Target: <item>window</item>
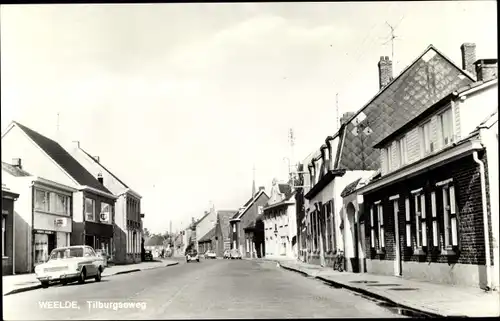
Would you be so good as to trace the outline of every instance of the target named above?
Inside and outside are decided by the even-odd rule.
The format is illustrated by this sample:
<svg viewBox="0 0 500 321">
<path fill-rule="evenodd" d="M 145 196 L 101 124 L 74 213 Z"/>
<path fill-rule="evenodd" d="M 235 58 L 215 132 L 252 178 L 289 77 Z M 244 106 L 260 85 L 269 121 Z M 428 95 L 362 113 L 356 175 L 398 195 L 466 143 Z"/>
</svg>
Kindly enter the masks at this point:
<svg viewBox="0 0 500 321">
<path fill-rule="evenodd" d="M 443 147 L 448 145 L 452 143 L 453 141 L 453 129 L 452 110 L 453 109 L 449 108 L 444 112 L 443 112 L 439 117 L 441 128 L 441 139 L 442 145 Z"/>
<path fill-rule="evenodd" d="M 442 187 L 443 206 L 444 228 L 444 245 L 445 249 L 452 249 L 453 246 L 458 246 L 458 238 L 457 219 L 457 215 L 455 194 L 455 190 L 453 185 L 446 185 Z"/>
<path fill-rule="evenodd" d="M 100 221 L 100 222 L 107 223 L 111 223 L 112 206 L 109 204 L 102 202 L 101 202 Z"/>
<path fill-rule="evenodd" d="M 236 224 L 233 224 L 233 233 L 237 232 L 236 231 Z"/>
<path fill-rule="evenodd" d="M 427 244 L 426 225 L 425 201 L 425 195 L 420 192 L 414 194 L 415 214 L 416 238 L 416 249 L 420 249 Z"/>
<path fill-rule="evenodd" d="M 379 240 L 378 245 L 379 249 L 381 249 L 385 248 L 384 226 L 383 213 L 383 207 L 381 203 L 380 203 L 378 204 L 377 205 L 378 225 L 378 232 Z"/>
<path fill-rule="evenodd" d="M 386 150 L 387 164 L 387 168 L 386 166 L 387 171 L 393 170 L 392 169 L 392 165 L 393 167 L 392 160 L 392 153 L 393 147 L 391 142 L 391 145 L 388 146 Z"/>
<path fill-rule="evenodd" d="M 50 195 L 49 200 L 50 211 L 54 213 L 68 215 L 70 214 L 70 198 L 67 196 L 51 192 Z"/>
<path fill-rule="evenodd" d="M 50 209 L 49 204 L 49 194 L 48 192 L 37 189 L 36 188 L 35 195 L 35 210 L 44 211 L 49 212 Z"/>
<path fill-rule="evenodd" d="M 431 122 L 429 121 L 422 125 L 421 128 L 421 135 L 423 147 L 422 145 L 422 151 L 424 156 L 432 152 L 433 152 L 434 148 L 433 143 L 431 139 Z"/>
<path fill-rule="evenodd" d="M 4 217 L 2 217 L 2 257 L 6 256 L 5 255 L 5 251 L 6 235 L 5 230 L 6 218 Z"/>
<path fill-rule="evenodd" d="M 89 198 L 85 198 L 85 212 L 86 216 L 85 216 L 87 221 L 95 221 L 95 200 Z"/>
<path fill-rule="evenodd" d="M 405 136 L 400 139 L 399 139 L 397 143 L 398 153 L 399 165 L 402 166 L 406 165 L 408 161 L 407 158 L 407 151 L 406 136 Z"/>
</svg>

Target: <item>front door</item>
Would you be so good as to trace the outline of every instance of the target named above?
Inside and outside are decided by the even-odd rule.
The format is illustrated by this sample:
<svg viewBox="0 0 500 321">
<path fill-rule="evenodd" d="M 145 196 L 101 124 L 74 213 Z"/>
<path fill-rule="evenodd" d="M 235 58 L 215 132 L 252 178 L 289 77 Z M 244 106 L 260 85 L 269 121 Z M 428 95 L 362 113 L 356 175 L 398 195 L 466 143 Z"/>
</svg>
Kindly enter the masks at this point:
<svg viewBox="0 0 500 321">
<path fill-rule="evenodd" d="M 401 248 L 399 232 L 399 216 L 398 218 L 399 209 L 398 205 L 399 203 L 398 199 L 394 199 L 393 201 L 394 223 L 395 221 L 394 228 L 394 232 L 396 248 L 396 256 L 394 266 L 394 275 L 397 276 L 401 276 L 402 274 L 402 261 Z"/>
</svg>

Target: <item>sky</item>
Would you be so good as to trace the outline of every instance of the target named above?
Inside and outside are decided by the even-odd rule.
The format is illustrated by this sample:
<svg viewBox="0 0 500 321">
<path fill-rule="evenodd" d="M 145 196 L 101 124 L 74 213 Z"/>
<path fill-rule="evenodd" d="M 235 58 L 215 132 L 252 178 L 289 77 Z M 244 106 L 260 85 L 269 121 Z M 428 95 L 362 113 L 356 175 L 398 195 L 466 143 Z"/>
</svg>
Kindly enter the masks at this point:
<svg viewBox="0 0 500 321">
<path fill-rule="evenodd" d="M 1 120 L 2 132 L 13 119 L 49 137 L 68 141 L 79 140 L 82 148 L 99 157 L 102 163 L 141 195 L 145 227 L 154 232 L 165 232 L 171 220 L 174 230 L 187 225 L 192 217 L 199 218 L 213 204 L 217 210 L 239 209 L 251 196 L 252 180 L 269 191 L 273 178 L 287 180 L 289 158 L 294 164 L 321 147 L 326 137 L 337 131 L 337 117 L 345 112 L 358 110 L 379 91 L 377 63 L 381 56 L 392 56 L 389 24 L 395 26 L 394 76 L 432 44 L 460 66 L 460 44 L 473 41 L 477 46 L 477 58 L 497 58 L 497 10 L 495 1 L 422 2 L 252 3 L 86 5 L 82 4 L 36 5 L 1 5 Z M 290 127 L 294 130 L 295 141 L 293 151 L 287 139 Z"/>
</svg>

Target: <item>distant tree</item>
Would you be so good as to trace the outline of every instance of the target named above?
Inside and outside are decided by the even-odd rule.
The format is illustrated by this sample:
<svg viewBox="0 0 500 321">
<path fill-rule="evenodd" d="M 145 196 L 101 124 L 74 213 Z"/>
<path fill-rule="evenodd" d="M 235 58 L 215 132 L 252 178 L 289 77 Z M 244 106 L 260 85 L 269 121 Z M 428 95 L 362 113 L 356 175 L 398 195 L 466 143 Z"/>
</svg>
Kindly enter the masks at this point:
<svg viewBox="0 0 500 321">
<path fill-rule="evenodd" d="M 144 236 L 149 237 L 151 236 L 151 234 L 149 230 L 150 229 L 144 228 L 143 231 Z"/>
</svg>

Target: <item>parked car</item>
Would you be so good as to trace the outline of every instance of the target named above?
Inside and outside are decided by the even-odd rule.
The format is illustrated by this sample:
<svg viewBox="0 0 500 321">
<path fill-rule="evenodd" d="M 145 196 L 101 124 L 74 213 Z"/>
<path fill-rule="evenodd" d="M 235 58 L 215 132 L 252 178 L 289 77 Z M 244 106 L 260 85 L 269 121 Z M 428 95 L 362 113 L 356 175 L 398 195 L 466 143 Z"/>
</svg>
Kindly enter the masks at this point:
<svg viewBox="0 0 500 321">
<path fill-rule="evenodd" d="M 36 277 L 41 283 L 44 288 L 48 287 L 50 283 L 59 282 L 65 284 L 76 281 L 82 284 L 88 279 L 94 278 L 96 282 L 101 282 L 101 275 L 105 268 L 103 257 L 96 254 L 93 248 L 89 246 L 77 245 L 79 246 L 73 246 L 57 248 L 52 251 L 49 257 L 48 261 L 35 267 L 35 271 Z"/>
<path fill-rule="evenodd" d="M 225 250 L 223 256 L 224 259 L 230 259 L 230 257 L 231 251 L 229 250 Z"/>
<path fill-rule="evenodd" d="M 144 261 L 152 261 L 154 260 L 152 251 L 148 250 L 146 250 L 144 256 Z"/>
<path fill-rule="evenodd" d="M 200 262 L 197 250 L 193 249 L 187 251 L 186 256 L 186 262 L 189 263 L 191 261 L 195 261 Z"/>
<path fill-rule="evenodd" d="M 214 251 L 208 250 L 205 254 L 205 259 L 216 259 L 216 253 Z"/>
<path fill-rule="evenodd" d="M 230 254 L 230 258 L 233 259 L 242 259 L 242 257 L 240 251 L 238 249 L 234 249 L 232 250 L 231 250 Z"/>
</svg>

